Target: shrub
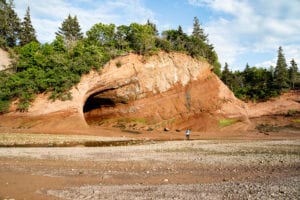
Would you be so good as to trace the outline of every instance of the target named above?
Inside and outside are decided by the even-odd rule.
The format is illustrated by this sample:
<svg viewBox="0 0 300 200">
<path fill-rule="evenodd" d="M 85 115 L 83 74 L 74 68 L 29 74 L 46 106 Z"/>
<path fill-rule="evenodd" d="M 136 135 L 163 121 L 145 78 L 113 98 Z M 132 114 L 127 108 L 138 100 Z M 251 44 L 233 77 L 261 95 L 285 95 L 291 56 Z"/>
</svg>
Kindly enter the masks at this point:
<svg viewBox="0 0 300 200">
<path fill-rule="evenodd" d="M 239 121 L 238 119 L 223 119 L 219 120 L 219 125 L 220 127 L 224 127 L 229 126 Z"/>
<path fill-rule="evenodd" d="M 0 114 L 4 114 L 4 113 L 8 112 L 10 103 L 10 101 L 6 100 L 0 100 Z"/>
<path fill-rule="evenodd" d="M 122 65 L 122 63 L 119 59 L 116 63 L 117 68 L 120 68 Z"/>
</svg>

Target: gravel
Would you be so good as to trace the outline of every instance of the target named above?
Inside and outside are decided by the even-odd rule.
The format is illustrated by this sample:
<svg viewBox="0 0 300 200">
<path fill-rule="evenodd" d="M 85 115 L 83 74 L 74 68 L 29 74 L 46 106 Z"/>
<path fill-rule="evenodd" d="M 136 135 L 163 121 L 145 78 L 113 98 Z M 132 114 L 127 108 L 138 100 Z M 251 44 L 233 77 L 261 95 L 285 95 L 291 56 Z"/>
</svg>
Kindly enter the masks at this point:
<svg viewBox="0 0 300 200">
<path fill-rule="evenodd" d="M 184 185 L 180 184 L 150 185 L 145 186 L 143 185 L 125 185 L 103 186 L 87 186 L 68 188 L 61 190 L 48 190 L 46 193 L 53 196 L 68 200 L 75 199 L 81 200 L 104 199 L 109 199 L 113 200 L 118 199 L 137 199 L 141 200 L 156 199 L 176 200 L 191 199 L 205 199 L 209 200 L 224 199 L 247 199 L 251 200 L 258 199 L 262 200 L 277 199 L 299 199 L 300 193 L 298 186 L 300 182 L 300 176 L 298 177 L 289 177 L 275 181 L 267 180 L 255 182 L 229 182 L 223 183 L 201 184 L 194 184 Z"/>
<path fill-rule="evenodd" d="M 180 141 L 154 142 L 150 144 L 144 144 L 128 146 L 97 147 L 35 148 L 0 148 L 0 159 L 7 160 L 0 166 L 0 171 L 13 171 L 17 173 L 25 173 L 34 175 L 76 179 L 80 177 L 91 178 L 95 177 L 99 179 L 98 183 L 89 184 L 85 183 L 78 186 L 65 186 L 61 189 L 41 188 L 35 192 L 40 194 L 61 199 L 144 199 L 300 199 L 299 187 L 300 183 L 300 140 L 253 141 L 235 140 L 199 140 L 197 141 Z M 31 164 L 27 161 L 32 161 L 37 164 Z M 184 179 L 186 176 L 193 180 Z M 55 164 L 51 163 L 62 163 L 65 165 Z M 12 167 L 13 162 L 17 163 Z M 133 179 L 127 181 L 123 179 Z"/>
</svg>

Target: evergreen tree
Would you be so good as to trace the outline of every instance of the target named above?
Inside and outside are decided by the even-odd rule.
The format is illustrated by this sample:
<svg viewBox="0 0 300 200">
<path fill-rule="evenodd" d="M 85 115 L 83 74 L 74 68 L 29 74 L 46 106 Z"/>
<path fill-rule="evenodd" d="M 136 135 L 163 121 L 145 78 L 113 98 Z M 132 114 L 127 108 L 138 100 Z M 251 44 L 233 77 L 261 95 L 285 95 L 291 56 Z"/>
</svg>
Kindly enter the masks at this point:
<svg viewBox="0 0 300 200">
<path fill-rule="evenodd" d="M 274 77 L 275 79 L 275 85 L 278 90 L 282 90 L 287 88 L 289 87 L 288 82 L 288 74 L 286 60 L 284 56 L 282 47 L 280 46 L 278 50 L 278 54 L 277 63 L 275 69 Z"/>
<path fill-rule="evenodd" d="M 155 24 L 151 22 L 150 21 L 148 18 L 146 25 L 150 26 L 151 27 L 152 27 L 154 35 L 157 36 L 159 35 L 159 33 Z"/>
<path fill-rule="evenodd" d="M 271 74 L 272 79 L 274 79 L 275 70 L 274 66 L 271 65 L 269 68 L 269 70 Z"/>
<path fill-rule="evenodd" d="M 13 47 L 17 45 L 20 29 L 20 20 L 14 10 L 14 1 L 10 0 L 8 4 L 7 4 L 5 0 L 1 0 L 0 3 L 0 41 L 1 39 L 4 44 L 0 44 L 1 45 L 8 45 L 9 47 Z"/>
<path fill-rule="evenodd" d="M 289 76 L 290 84 L 292 89 L 295 89 L 295 83 L 297 78 L 298 70 L 297 64 L 293 58 L 290 63 L 291 65 L 289 69 Z"/>
<path fill-rule="evenodd" d="M 213 71 L 220 79 L 222 75 L 221 67 L 221 64 L 217 61 L 216 60 L 214 64 L 213 62 Z M 217 58 L 217 54 L 215 52 L 214 50 L 214 52 Z"/>
<path fill-rule="evenodd" d="M 226 61 L 224 68 L 223 72 L 222 70 L 222 75 L 221 79 L 225 84 L 229 86 L 230 78 L 232 73 L 231 72 L 229 69 L 228 63 Z"/>
<path fill-rule="evenodd" d="M 245 68 L 243 72 L 243 76 L 246 82 L 249 83 L 251 80 L 252 72 L 251 74 L 251 69 L 248 63 L 247 63 Z"/>
<path fill-rule="evenodd" d="M 6 30 L 5 26 L 7 22 L 6 21 L 6 10 L 7 4 L 5 0 L 0 0 L 0 47 L 4 47 L 6 43 L 5 39 L 6 37 L 5 28 Z"/>
<path fill-rule="evenodd" d="M 37 41 L 35 33 L 35 30 L 32 25 L 31 20 L 30 13 L 30 9 L 31 8 L 27 7 L 26 13 L 24 17 L 23 22 L 21 23 L 20 40 L 20 45 L 23 46 L 33 41 Z"/>
<path fill-rule="evenodd" d="M 193 31 L 192 34 L 193 36 L 203 41 L 203 42 L 207 42 L 207 38 L 209 36 L 205 34 L 203 29 L 200 26 L 199 19 L 196 17 L 194 17 Z"/>
<path fill-rule="evenodd" d="M 186 51 L 186 48 L 188 40 L 188 36 L 184 33 L 181 26 L 179 25 L 177 30 L 176 37 L 174 44 L 175 50 L 180 51 Z"/>
<path fill-rule="evenodd" d="M 67 18 L 67 19 L 64 20 L 56 35 L 60 37 L 63 37 L 65 44 L 68 49 L 72 46 L 76 40 L 79 40 L 83 38 L 83 34 L 81 31 L 81 29 L 76 16 L 72 17 L 71 17 L 70 13 Z"/>
</svg>

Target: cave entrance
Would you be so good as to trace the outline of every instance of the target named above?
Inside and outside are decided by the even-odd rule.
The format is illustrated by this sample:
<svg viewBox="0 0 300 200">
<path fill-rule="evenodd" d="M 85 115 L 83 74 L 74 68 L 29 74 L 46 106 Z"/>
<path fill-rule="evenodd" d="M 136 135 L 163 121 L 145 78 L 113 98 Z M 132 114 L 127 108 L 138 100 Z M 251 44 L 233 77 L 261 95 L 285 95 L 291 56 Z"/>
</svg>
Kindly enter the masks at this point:
<svg viewBox="0 0 300 200">
<path fill-rule="evenodd" d="M 83 108 L 83 112 L 86 113 L 90 112 L 91 111 L 96 109 L 100 109 L 104 107 L 114 107 L 115 105 L 114 101 L 112 99 L 108 98 L 100 98 L 96 96 L 98 95 L 92 95 L 87 99 Z"/>
<path fill-rule="evenodd" d="M 113 113 L 112 114 L 113 109 L 116 105 L 115 99 L 111 96 L 109 96 L 105 95 L 106 91 L 102 91 L 97 93 L 96 93 L 89 96 L 85 102 L 84 106 L 83 107 L 83 111 L 86 122 L 90 125 L 97 123 L 99 123 L 101 120 L 109 118 Z"/>
</svg>

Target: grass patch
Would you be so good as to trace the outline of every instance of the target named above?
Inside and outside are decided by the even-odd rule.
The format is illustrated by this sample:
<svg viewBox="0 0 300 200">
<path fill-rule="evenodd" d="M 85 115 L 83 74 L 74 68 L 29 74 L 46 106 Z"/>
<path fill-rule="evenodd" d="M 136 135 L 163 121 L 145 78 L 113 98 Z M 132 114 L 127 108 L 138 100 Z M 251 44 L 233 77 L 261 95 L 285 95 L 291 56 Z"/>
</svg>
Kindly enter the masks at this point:
<svg viewBox="0 0 300 200">
<path fill-rule="evenodd" d="M 219 125 L 220 127 L 224 127 L 229 126 L 239 121 L 238 119 L 223 119 L 219 120 Z"/>
<path fill-rule="evenodd" d="M 292 120 L 292 122 L 299 123 L 300 123 L 300 119 L 296 119 Z"/>
<path fill-rule="evenodd" d="M 145 124 L 147 123 L 147 119 L 143 118 L 119 118 L 115 120 L 117 121 L 115 122 L 120 123 L 129 123 L 133 122 L 138 123 Z"/>
<path fill-rule="evenodd" d="M 133 118 L 132 121 L 137 123 L 146 124 L 147 123 L 147 119 L 143 118 Z"/>
</svg>

